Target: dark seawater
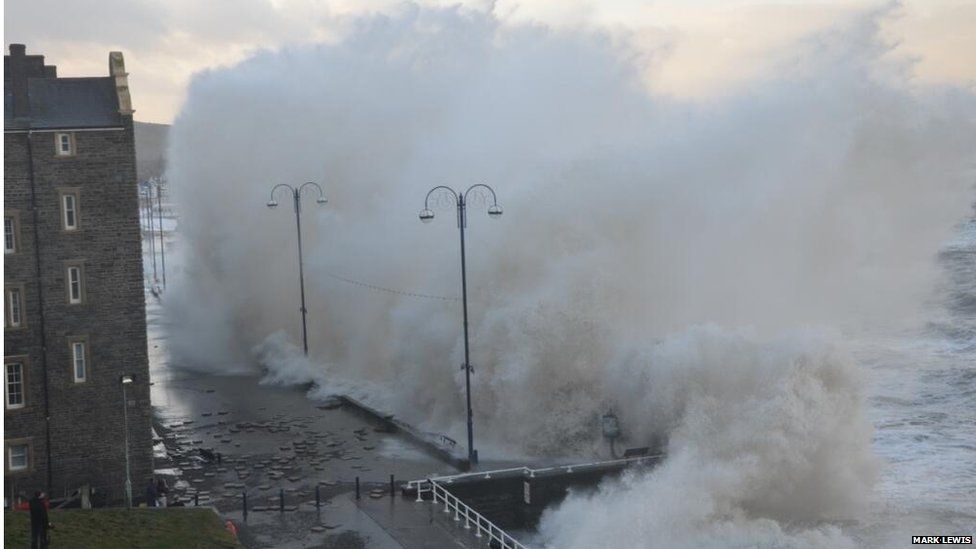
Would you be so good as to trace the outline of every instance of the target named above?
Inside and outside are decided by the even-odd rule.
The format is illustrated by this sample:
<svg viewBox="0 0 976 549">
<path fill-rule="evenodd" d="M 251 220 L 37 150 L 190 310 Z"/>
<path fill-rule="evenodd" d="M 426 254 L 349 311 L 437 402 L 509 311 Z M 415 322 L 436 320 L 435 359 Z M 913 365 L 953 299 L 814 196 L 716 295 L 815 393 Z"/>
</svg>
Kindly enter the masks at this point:
<svg viewBox="0 0 976 549">
<path fill-rule="evenodd" d="M 859 541 L 869 546 L 910 546 L 910 535 L 958 534 L 969 535 L 976 533 L 976 218 L 961 226 L 956 238 L 947 244 L 937 257 L 945 273 L 945 282 L 930 321 L 918 331 L 865 345 L 857 354 L 870 370 L 869 413 L 875 427 L 874 450 L 884 461 L 871 515 L 857 528 Z"/>
</svg>

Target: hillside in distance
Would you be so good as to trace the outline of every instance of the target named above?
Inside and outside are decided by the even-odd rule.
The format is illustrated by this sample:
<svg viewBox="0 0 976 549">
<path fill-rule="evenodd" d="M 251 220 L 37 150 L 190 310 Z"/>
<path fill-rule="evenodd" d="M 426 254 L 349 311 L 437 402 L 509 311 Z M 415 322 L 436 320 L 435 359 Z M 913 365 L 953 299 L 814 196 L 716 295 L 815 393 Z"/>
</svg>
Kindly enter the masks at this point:
<svg viewBox="0 0 976 549">
<path fill-rule="evenodd" d="M 134 131 L 137 165 L 137 179 L 141 182 L 153 177 L 160 177 L 164 175 L 166 167 L 166 157 L 168 134 L 170 126 L 166 124 L 151 123 L 134 121 Z"/>
</svg>

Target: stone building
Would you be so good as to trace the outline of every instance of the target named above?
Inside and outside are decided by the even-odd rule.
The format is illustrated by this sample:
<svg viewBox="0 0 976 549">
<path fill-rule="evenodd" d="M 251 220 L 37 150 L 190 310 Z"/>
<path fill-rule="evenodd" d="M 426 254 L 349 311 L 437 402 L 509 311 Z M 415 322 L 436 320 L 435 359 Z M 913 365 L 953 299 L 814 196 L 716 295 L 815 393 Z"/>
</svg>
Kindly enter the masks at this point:
<svg viewBox="0 0 976 549">
<path fill-rule="evenodd" d="M 27 55 L 25 45 L 11 44 L 4 61 L 4 359 L 5 365 L 4 452 L 5 498 L 44 489 L 57 499 L 88 485 L 94 489 L 94 498 L 113 503 L 124 501 L 127 437 L 133 492 L 138 494 L 152 473 L 152 443 L 144 293 L 132 110 L 122 53 L 110 52 L 108 76 L 61 79 L 41 55 Z"/>
</svg>

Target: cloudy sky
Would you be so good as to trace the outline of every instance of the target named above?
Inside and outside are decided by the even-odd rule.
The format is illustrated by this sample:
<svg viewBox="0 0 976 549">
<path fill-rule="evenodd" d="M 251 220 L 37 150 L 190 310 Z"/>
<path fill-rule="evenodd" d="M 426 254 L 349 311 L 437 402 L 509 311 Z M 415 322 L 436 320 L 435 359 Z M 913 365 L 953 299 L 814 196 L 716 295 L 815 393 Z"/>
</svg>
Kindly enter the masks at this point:
<svg viewBox="0 0 976 549">
<path fill-rule="evenodd" d="M 87 76 L 107 73 L 107 51 L 122 50 L 125 54 L 137 120 L 169 123 L 179 111 L 189 79 L 199 70 L 236 63 L 256 51 L 337 39 L 355 15 L 402 9 L 401 0 L 9 0 L 5 0 L 5 43 L 27 43 L 29 53 L 45 54 L 63 76 Z M 461 0 L 474 9 L 491 9 L 504 21 L 534 21 L 561 27 L 601 27 L 626 35 L 647 52 L 663 53 L 647 85 L 656 92 L 704 100 L 732 89 L 774 65 L 789 44 L 862 11 L 892 5 L 888 2 L 861 0 L 804 1 L 800 0 Z M 894 46 L 892 54 L 916 61 L 912 72 L 919 83 L 952 84 L 976 89 L 976 0 L 905 0 L 891 9 L 883 30 Z M 419 1 L 426 4 L 453 5 L 459 1 Z"/>
</svg>

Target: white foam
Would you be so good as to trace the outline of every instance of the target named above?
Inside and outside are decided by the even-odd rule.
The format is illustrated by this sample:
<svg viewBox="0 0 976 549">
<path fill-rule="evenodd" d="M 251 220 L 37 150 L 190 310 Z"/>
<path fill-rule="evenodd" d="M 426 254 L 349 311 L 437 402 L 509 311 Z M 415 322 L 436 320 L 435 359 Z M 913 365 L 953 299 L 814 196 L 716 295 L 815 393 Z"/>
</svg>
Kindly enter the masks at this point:
<svg viewBox="0 0 976 549">
<path fill-rule="evenodd" d="M 503 24 L 488 12 L 406 5 L 397 12 L 353 20 L 335 43 L 260 53 L 239 65 L 196 76 L 171 135 L 171 181 L 180 209 L 184 268 L 166 300 L 177 361 L 212 369 L 264 364 L 273 380 L 360 391 L 409 421 L 465 438 L 460 304 L 352 286 L 332 276 L 414 293 L 456 297 L 459 292 L 457 233 L 453 209 L 437 206 L 435 223 L 422 226 L 415 216 L 429 187 L 487 182 L 495 187 L 506 213 L 497 223 L 484 216 L 484 201 L 474 200 L 469 214 L 468 268 L 476 437 L 482 454 L 523 453 L 570 456 L 604 451 L 598 417 L 611 406 L 620 414 L 629 445 L 666 441 L 673 455 L 663 469 L 592 498 L 574 498 L 546 520 L 545 533 L 558 544 L 621 532 L 624 524 L 681 544 L 682 533 L 700 532 L 697 542 L 776 546 L 846 544 L 843 533 L 819 521 L 855 515 L 860 495 L 871 487 L 870 434 L 862 418 L 856 368 L 840 348 L 841 333 L 913 323 L 936 274 L 933 254 L 968 210 L 976 106 L 969 92 L 916 87 L 877 34 L 878 13 L 865 15 L 794 46 L 793 65 L 705 106 L 647 94 L 641 84 L 647 71 L 623 37 L 604 31 Z M 286 196 L 276 211 L 263 209 L 272 183 L 324 182 L 331 204 L 320 210 L 309 199 L 303 212 L 311 358 L 307 360 L 281 334 L 300 334 L 293 217 Z"/>
</svg>

